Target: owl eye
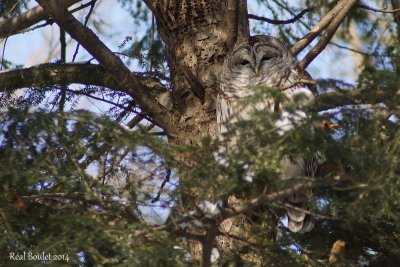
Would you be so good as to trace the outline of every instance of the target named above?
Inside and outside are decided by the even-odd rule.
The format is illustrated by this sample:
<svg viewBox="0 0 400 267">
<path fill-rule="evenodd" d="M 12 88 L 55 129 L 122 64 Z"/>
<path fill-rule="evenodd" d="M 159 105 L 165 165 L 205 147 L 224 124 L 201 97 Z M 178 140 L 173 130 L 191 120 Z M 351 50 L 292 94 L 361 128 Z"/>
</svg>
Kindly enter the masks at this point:
<svg viewBox="0 0 400 267">
<path fill-rule="evenodd" d="M 243 62 L 242 60 L 240 64 L 244 66 L 248 65 L 251 63 L 247 60 L 243 60 Z"/>
<path fill-rule="evenodd" d="M 264 55 L 261 60 L 261 62 L 266 61 L 267 61 L 273 58 L 274 57 L 270 56 Z"/>
</svg>

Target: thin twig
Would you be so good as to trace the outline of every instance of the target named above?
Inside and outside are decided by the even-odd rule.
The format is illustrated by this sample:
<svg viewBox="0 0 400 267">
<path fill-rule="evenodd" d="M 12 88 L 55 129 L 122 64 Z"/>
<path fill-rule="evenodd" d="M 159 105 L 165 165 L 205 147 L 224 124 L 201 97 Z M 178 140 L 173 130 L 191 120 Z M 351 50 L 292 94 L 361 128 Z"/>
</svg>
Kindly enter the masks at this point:
<svg viewBox="0 0 400 267">
<path fill-rule="evenodd" d="M 86 27 L 89 19 L 89 18 L 93 11 L 97 0 L 94 0 L 90 2 L 90 8 L 86 17 L 85 16 L 85 20 L 84 24 Z M 75 51 L 73 55 L 72 62 L 74 62 L 78 53 L 80 45 L 80 44 L 78 41 L 77 44 Z"/>
<path fill-rule="evenodd" d="M 167 169 L 166 172 L 166 176 L 162 183 L 159 191 L 157 195 L 154 199 L 152 199 L 151 203 L 155 203 L 155 202 L 159 201 L 162 191 L 163 191 L 166 184 L 166 183 L 170 181 L 171 173 L 172 172 L 171 169 Z"/>
<path fill-rule="evenodd" d="M 304 14 L 313 10 L 313 8 L 307 8 L 303 10 L 298 14 L 293 17 L 293 18 L 285 20 L 279 20 L 271 19 L 264 17 L 251 14 L 248 15 L 248 18 L 265 22 L 276 25 L 286 24 L 290 24 L 295 22 L 303 17 Z"/>
<path fill-rule="evenodd" d="M 106 99 L 94 96 L 90 94 L 86 93 L 82 91 L 78 91 L 69 89 L 66 90 L 72 93 L 82 95 L 96 100 L 101 101 L 108 104 L 113 105 L 122 109 L 126 109 L 128 108 L 122 105 L 111 101 Z M 133 109 L 131 109 L 132 112 L 138 115 L 140 115 L 150 122 L 152 122 L 151 118 L 146 116 L 144 112 L 138 112 Z"/>
<path fill-rule="evenodd" d="M 114 169 L 120 165 L 120 164 L 125 158 L 129 152 L 129 150 L 128 150 L 124 152 L 119 158 L 114 161 L 108 169 L 104 168 L 103 171 L 103 174 L 96 178 L 99 180 L 102 180 L 102 184 L 105 185 L 106 177 L 109 174 L 113 171 L 116 170 Z M 107 157 L 106 159 L 105 157 L 104 167 L 106 166 Z"/>
<path fill-rule="evenodd" d="M 59 26 L 63 28 L 69 35 L 80 43 L 99 63 L 113 78 L 117 85 L 122 90 L 130 91 L 130 94 L 135 100 L 143 111 L 147 113 L 157 125 L 167 131 L 168 133 L 173 134 L 177 131 L 176 123 L 179 117 L 174 109 L 170 111 L 157 102 L 138 77 L 135 76 L 119 57 L 114 54 L 105 43 L 101 41 L 97 35 L 90 29 L 81 23 L 67 10 L 60 7 L 60 0 L 34 0 L 40 4 Z"/>
<path fill-rule="evenodd" d="M 54 23 L 54 21 L 50 18 L 51 19 L 47 19 L 46 22 L 43 23 L 29 28 L 24 30 L 20 30 L 20 31 L 14 33 L 13 35 L 17 34 L 21 34 L 36 30 L 37 29 L 45 27 Z M 97 0 L 93 0 L 85 4 L 83 4 L 76 8 L 70 10 L 71 13 L 74 13 L 83 9 L 91 5 L 94 1 L 98 1 Z"/>
<path fill-rule="evenodd" d="M 66 31 L 61 28 L 59 28 L 60 36 L 60 58 L 61 58 L 60 62 L 62 63 L 66 63 L 66 46 L 67 48 L 66 39 Z M 68 86 L 69 85 L 65 84 L 61 86 L 61 93 L 59 105 L 59 111 L 61 112 L 65 111 L 64 110 L 66 99 L 66 95 Z"/>
<path fill-rule="evenodd" d="M 392 10 L 382 9 L 375 8 L 362 4 L 357 4 L 357 7 L 360 8 L 376 12 L 385 13 L 393 13 L 400 12 L 400 8 Z"/>
</svg>

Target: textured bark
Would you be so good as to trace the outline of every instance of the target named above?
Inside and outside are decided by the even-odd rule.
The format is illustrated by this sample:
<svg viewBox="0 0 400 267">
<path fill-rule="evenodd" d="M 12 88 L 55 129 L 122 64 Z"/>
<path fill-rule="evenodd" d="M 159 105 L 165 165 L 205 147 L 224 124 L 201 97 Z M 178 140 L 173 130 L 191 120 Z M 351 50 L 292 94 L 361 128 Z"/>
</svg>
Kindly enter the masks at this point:
<svg viewBox="0 0 400 267">
<path fill-rule="evenodd" d="M 0 21 L 0 38 L 4 38 L 14 34 L 31 26 L 41 21 L 49 18 L 49 16 L 41 6 L 36 7 L 31 9 L 23 13 L 18 16 Z M 60 8 L 68 7 L 82 0 L 65 0 L 60 3 Z"/>
<path fill-rule="evenodd" d="M 71 64 L 50 63 L 22 69 L 15 69 L 1 72 L 0 79 L 0 92 L 11 92 L 17 89 L 35 86 L 41 86 L 66 85 L 74 83 L 86 85 L 92 85 L 104 87 L 131 95 L 133 99 L 134 97 L 132 93 L 133 88 L 130 90 L 124 90 L 124 88 L 119 87 L 119 85 L 110 74 L 105 71 L 100 65 L 90 64 L 81 64 L 79 63 Z M 161 93 L 162 91 L 166 90 L 161 82 L 156 79 L 148 77 L 136 77 L 146 87 L 149 92 Z"/>
<path fill-rule="evenodd" d="M 215 97 L 218 85 L 221 68 L 225 55 L 228 49 L 227 44 L 229 36 L 226 30 L 229 23 L 229 17 L 226 12 L 228 4 L 226 0 L 221 1 L 211 0 L 170 1 L 166 0 L 147 0 L 146 3 L 154 13 L 157 19 L 158 30 L 166 46 L 167 57 L 171 75 L 171 80 L 174 88 L 172 96 L 175 110 L 181 115 L 179 134 L 170 138 L 170 142 L 181 144 L 200 145 L 202 137 L 216 135 L 215 114 Z M 239 22 L 237 26 L 238 36 L 248 36 L 247 4 L 245 0 L 240 0 L 238 12 Z"/>
<path fill-rule="evenodd" d="M 216 136 L 215 100 L 219 84 L 219 79 L 223 61 L 227 52 L 237 39 L 249 36 L 249 29 L 247 15 L 247 0 L 182 0 L 178 1 L 162 0 L 145 0 L 146 3 L 156 16 L 158 30 L 166 46 L 167 58 L 171 74 L 171 80 L 173 87 L 172 95 L 174 108 L 181 116 L 179 134 L 168 138 L 171 143 L 199 146 L 203 138 L 207 136 Z M 189 244 L 191 254 L 196 258 L 202 261 L 202 266 L 210 266 L 209 257 L 211 247 L 210 240 L 214 240 L 213 236 L 206 235 L 202 246 L 197 241 Z M 188 199 L 184 197 L 189 193 L 183 191 L 182 200 L 184 206 L 193 203 L 193 199 Z M 230 239 L 225 247 L 221 242 L 222 250 L 227 250 L 234 243 Z M 185 180 L 185 174 L 181 173 L 180 178 Z M 236 220 L 228 219 L 234 224 Z M 206 249 L 202 252 L 202 247 Z"/>
</svg>

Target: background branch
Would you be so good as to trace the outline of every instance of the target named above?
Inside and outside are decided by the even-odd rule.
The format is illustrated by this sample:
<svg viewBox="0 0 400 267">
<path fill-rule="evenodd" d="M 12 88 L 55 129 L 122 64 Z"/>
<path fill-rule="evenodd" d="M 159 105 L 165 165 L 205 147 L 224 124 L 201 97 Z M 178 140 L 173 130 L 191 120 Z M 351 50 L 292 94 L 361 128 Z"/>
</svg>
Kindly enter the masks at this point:
<svg viewBox="0 0 400 267">
<path fill-rule="evenodd" d="M 338 2 L 336 6 L 329 11 L 321 20 L 318 24 L 313 27 L 310 31 L 291 48 L 292 54 L 296 55 L 300 52 L 314 40 L 331 22 L 335 17 L 340 10 L 342 9 L 346 2 L 345 0 L 342 0 Z"/>
<path fill-rule="evenodd" d="M 118 85 L 110 74 L 105 71 L 100 65 L 79 63 L 69 64 L 49 63 L 23 69 L 17 69 L 0 72 L 0 92 L 11 92 L 17 89 L 38 86 L 66 85 L 74 83 L 78 84 L 98 86 L 106 87 L 113 90 L 123 92 L 132 95 L 130 90 L 123 90 Z M 137 80 L 146 87 L 149 92 L 154 90 L 158 91 L 163 90 L 168 91 L 164 87 L 162 83 L 151 77 L 141 77 L 137 76 Z"/>
<path fill-rule="evenodd" d="M 264 17 L 251 14 L 248 15 L 248 18 L 265 22 L 276 25 L 287 24 L 293 23 L 298 20 L 302 18 L 304 14 L 313 10 L 313 8 L 308 8 L 303 10 L 298 14 L 293 17 L 293 18 L 285 20 L 278 20 L 266 18 Z"/>
<path fill-rule="evenodd" d="M 136 76 L 132 74 L 126 65 L 103 43 L 93 31 L 86 27 L 81 23 L 65 9 L 59 8 L 59 1 L 53 0 L 46 1 L 42 0 L 36 0 L 48 13 L 53 18 L 55 22 L 67 32 L 83 46 L 100 64 L 104 69 L 110 73 L 114 80 L 118 82 L 118 86 L 124 91 L 130 91 L 131 95 L 140 106 L 142 110 L 146 112 L 148 116 L 152 117 L 156 124 L 171 134 L 176 130 L 175 124 L 178 119 L 161 105 L 147 92 L 145 87 Z"/>
<path fill-rule="evenodd" d="M 322 35 L 319 42 L 313 47 L 301 61 L 298 66 L 302 69 L 305 69 L 325 48 L 336 32 L 340 25 L 345 19 L 354 5 L 359 1 L 357 0 L 349 0 L 347 1 L 343 1 L 339 2 L 335 8 L 338 7 L 339 11 L 330 23 L 326 30 Z"/>
<path fill-rule="evenodd" d="M 36 7 L 31 9 L 15 17 L 9 19 L 5 19 L 0 22 L 0 39 L 7 37 L 14 34 L 35 24 L 41 21 L 49 18 L 49 16 L 41 6 Z M 60 3 L 58 8 L 62 9 L 70 6 L 83 0 L 65 0 Z"/>
<path fill-rule="evenodd" d="M 376 12 L 385 13 L 393 13 L 400 12 L 400 8 L 397 8 L 393 10 L 381 9 L 374 8 L 363 4 L 357 4 L 357 7 L 368 10 Z"/>
</svg>

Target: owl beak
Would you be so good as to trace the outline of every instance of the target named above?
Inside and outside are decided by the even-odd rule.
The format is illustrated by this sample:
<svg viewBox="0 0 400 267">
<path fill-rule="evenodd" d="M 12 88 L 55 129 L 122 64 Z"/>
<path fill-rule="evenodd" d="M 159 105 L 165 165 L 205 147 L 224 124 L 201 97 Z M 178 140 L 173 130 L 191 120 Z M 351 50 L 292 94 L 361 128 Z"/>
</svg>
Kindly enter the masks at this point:
<svg viewBox="0 0 400 267">
<path fill-rule="evenodd" d="M 256 77 L 260 76 L 259 75 L 259 66 L 255 66 L 255 69 L 254 69 Z"/>
</svg>

